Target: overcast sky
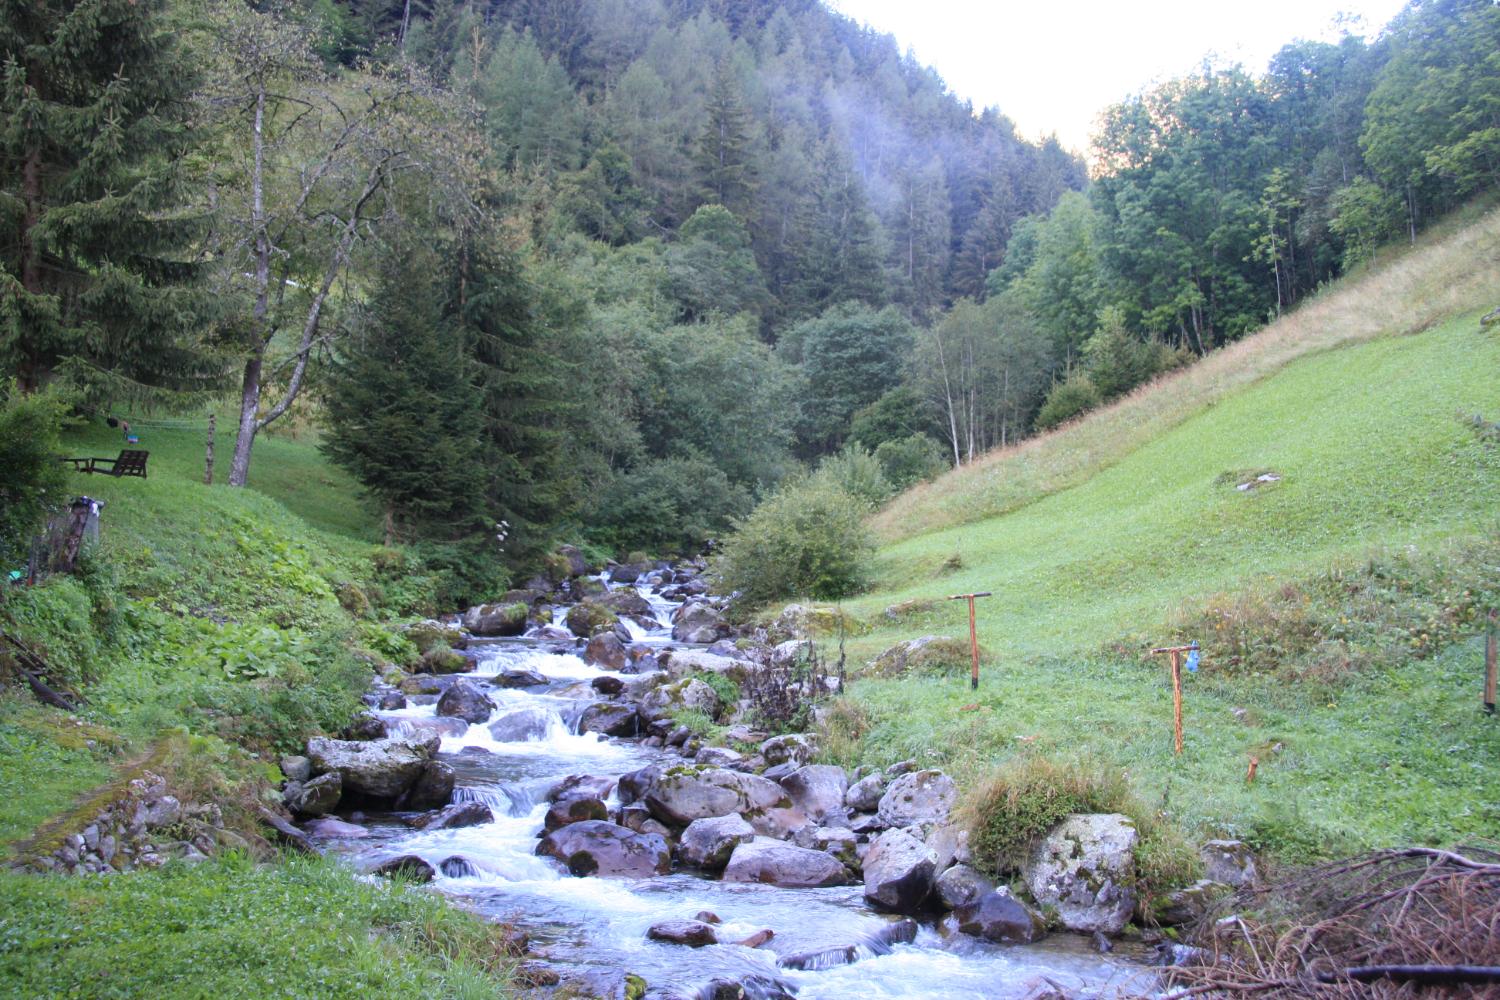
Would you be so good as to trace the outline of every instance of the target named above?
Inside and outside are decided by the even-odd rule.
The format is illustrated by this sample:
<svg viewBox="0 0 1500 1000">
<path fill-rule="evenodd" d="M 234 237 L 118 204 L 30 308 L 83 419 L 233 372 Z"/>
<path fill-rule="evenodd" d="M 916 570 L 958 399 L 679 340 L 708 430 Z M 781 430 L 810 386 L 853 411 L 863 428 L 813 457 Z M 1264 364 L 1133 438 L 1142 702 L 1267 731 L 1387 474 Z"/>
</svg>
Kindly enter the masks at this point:
<svg viewBox="0 0 1500 1000">
<path fill-rule="evenodd" d="M 1054 131 L 1065 145 L 1084 153 L 1097 114 L 1109 105 L 1156 82 L 1192 71 L 1210 54 L 1219 62 L 1239 61 L 1251 73 L 1262 73 L 1272 53 L 1296 38 L 1335 40 L 1341 33 L 1336 23 L 1342 11 L 1361 20 L 1353 32 L 1372 37 L 1404 6 L 1402 0 L 1262 0 L 1230 4 L 1208 0 L 1137 0 L 1133 2 L 1034 0 L 1024 4 L 967 0 L 829 0 L 831 7 L 895 37 L 902 49 L 911 48 L 922 63 L 936 67 L 951 91 L 981 107 L 994 105 L 1012 119 L 1023 136 L 1034 139 Z"/>
</svg>

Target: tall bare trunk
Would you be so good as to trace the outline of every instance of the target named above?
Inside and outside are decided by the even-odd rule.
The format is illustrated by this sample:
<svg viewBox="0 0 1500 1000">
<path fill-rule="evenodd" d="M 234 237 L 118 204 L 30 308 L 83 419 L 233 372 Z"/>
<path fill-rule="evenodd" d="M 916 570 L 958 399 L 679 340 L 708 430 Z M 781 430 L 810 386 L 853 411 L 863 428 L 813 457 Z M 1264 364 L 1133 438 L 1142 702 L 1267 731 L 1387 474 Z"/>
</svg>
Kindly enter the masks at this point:
<svg viewBox="0 0 1500 1000">
<path fill-rule="evenodd" d="M 243 487 L 247 483 L 251 452 L 256 434 L 264 353 L 269 340 L 268 321 L 271 250 L 264 204 L 264 159 L 265 153 L 264 122 L 267 92 L 263 84 L 257 92 L 252 134 L 253 154 L 252 183 L 252 226 L 254 234 L 255 297 L 253 306 L 252 353 L 245 365 L 237 433 L 229 480 L 230 486 Z"/>
</svg>

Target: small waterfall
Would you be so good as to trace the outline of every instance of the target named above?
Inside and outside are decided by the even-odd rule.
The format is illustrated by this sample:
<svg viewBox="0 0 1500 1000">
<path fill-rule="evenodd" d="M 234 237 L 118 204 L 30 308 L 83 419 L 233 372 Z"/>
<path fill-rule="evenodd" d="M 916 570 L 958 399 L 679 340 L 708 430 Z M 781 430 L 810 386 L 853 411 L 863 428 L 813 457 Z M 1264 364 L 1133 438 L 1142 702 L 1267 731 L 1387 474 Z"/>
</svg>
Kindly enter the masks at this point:
<svg viewBox="0 0 1500 1000">
<path fill-rule="evenodd" d="M 517 785 L 499 785 L 497 786 L 459 786 L 454 788 L 453 799 L 454 803 L 477 802 L 489 806 L 494 813 L 517 817 L 527 816 L 536 805 L 531 793 L 525 787 Z"/>
</svg>

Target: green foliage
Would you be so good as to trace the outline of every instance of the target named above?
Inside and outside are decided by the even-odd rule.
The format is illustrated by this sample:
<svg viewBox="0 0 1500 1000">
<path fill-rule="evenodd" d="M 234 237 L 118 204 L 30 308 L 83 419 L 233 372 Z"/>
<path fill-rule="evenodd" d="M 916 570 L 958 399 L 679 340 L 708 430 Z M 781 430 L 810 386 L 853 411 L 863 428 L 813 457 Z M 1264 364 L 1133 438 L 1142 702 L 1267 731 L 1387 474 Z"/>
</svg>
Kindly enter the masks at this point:
<svg viewBox="0 0 1500 1000">
<path fill-rule="evenodd" d="M 873 450 L 888 441 L 895 441 L 916 434 L 937 435 L 939 429 L 930 404 L 910 385 L 901 385 L 887 392 L 873 402 L 855 411 L 851 418 L 849 440 Z"/>
<path fill-rule="evenodd" d="M 1082 350 L 1087 376 L 1103 401 L 1111 400 L 1150 380 L 1157 375 L 1186 362 L 1190 356 L 1183 352 L 1178 352 L 1155 340 L 1143 341 L 1130 335 L 1125 326 L 1122 312 L 1114 307 L 1107 307 L 1101 312 L 1099 329 L 1084 343 Z"/>
<path fill-rule="evenodd" d="M 1033 425 L 1040 431 L 1052 429 L 1100 405 L 1104 399 L 1087 373 L 1075 372 L 1062 381 L 1054 385 L 1037 414 Z"/>
<path fill-rule="evenodd" d="M 22 995 L 185 998 L 238 991 L 259 996 L 287 995 L 289 984 L 316 984 L 319 995 L 339 997 L 373 994 L 391 998 L 490 997 L 509 986 L 497 928 L 431 894 L 398 884 L 358 880 L 331 859 L 290 857 L 267 867 L 233 855 L 192 867 L 174 863 L 159 871 L 105 879 L 78 879 L 6 874 L 0 887 L 8 902 L 0 922 L 0 976 Z"/>
<path fill-rule="evenodd" d="M 58 435 L 67 404 L 55 390 L 24 396 L 13 381 L 0 384 L 0 469 L 6 470 L 0 477 L 0 577 L 25 565 L 33 537 L 43 530 L 49 517 L 65 508 L 67 477 L 64 465 L 58 461 L 60 448 Z"/>
<path fill-rule="evenodd" d="M 692 677 L 702 682 L 712 689 L 724 705 L 731 706 L 735 705 L 741 698 L 741 689 L 739 684 L 724 674 L 708 672 L 695 672 Z"/>
<path fill-rule="evenodd" d="M 895 491 L 899 492 L 919 483 L 935 478 L 948 468 L 948 459 L 941 445 L 927 434 L 916 433 L 906 437 L 884 441 L 875 449 L 874 457 L 884 471 L 885 478 Z"/>
<path fill-rule="evenodd" d="M 862 522 L 865 503 L 817 477 L 781 487 L 739 523 L 716 557 L 715 568 L 724 586 L 752 605 L 801 594 L 832 600 L 858 592 L 868 578 L 872 542 Z"/>
<path fill-rule="evenodd" d="M 0 619 L 42 655 L 48 667 L 47 677 L 51 683 L 73 690 L 98 678 L 110 645 L 106 635 L 95 627 L 95 595 L 79 580 L 71 576 L 53 576 L 40 585 L 13 590 L 7 597 Z"/>
<path fill-rule="evenodd" d="M 670 458 L 650 461 L 627 472 L 616 474 L 599 496 L 598 505 L 591 519 L 594 534 L 620 552 L 636 549 L 660 552 L 697 553 L 710 540 L 727 531 L 733 519 L 744 516 L 750 509 L 750 497 L 743 487 L 731 484 L 722 470 L 701 458 Z"/>
<path fill-rule="evenodd" d="M 887 478 L 884 465 L 860 445 L 850 444 L 838 452 L 823 459 L 819 464 L 814 480 L 834 490 L 843 492 L 861 503 L 868 509 L 874 509 L 887 500 L 894 491 L 892 483 Z"/>
<path fill-rule="evenodd" d="M 803 454 L 825 454 L 839 447 L 849 429 L 852 415 L 899 386 L 904 358 L 910 354 L 914 333 L 910 323 L 893 307 L 878 311 L 859 303 L 843 303 L 789 330 L 778 344 L 778 354 L 800 362 L 808 386 L 798 401 L 797 438 Z"/>
<path fill-rule="evenodd" d="M 1398 197 L 1365 178 L 1356 178 L 1353 182 L 1337 191 L 1332 200 L 1332 217 L 1329 221 L 1330 230 L 1343 242 L 1342 267 L 1349 269 L 1371 258 L 1376 249 L 1399 234 L 1402 221 L 1402 206 Z"/>
<path fill-rule="evenodd" d="M 665 253 L 667 292 L 679 302 L 679 320 L 690 321 L 716 314 L 731 315 L 746 311 L 756 313 L 765 307 L 767 295 L 752 248 L 749 233 L 742 221 L 721 204 L 710 204 L 698 208 L 679 230 L 679 238 Z"/>
</svg>

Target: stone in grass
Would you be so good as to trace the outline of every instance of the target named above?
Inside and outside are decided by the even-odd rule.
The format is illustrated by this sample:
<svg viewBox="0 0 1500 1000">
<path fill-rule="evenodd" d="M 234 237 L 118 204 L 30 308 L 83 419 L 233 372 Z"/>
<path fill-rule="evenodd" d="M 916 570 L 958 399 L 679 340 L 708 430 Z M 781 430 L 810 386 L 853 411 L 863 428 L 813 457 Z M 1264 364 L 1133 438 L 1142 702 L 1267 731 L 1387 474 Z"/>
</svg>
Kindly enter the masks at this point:
<svg viewBox="0 0 1500 1000">
<path fill-rule="evenodd" d="M 432 865 L 417 855 L 408 854 L 399 856 L 382 863 L 373 869 L 373 874 L 389 877 L 396 876 L 403 877 L 415 882 L 422 883 L 430 882 L 435 876 L 436 872 Z"/>
<path fill-rule="evenodd" d="M 1120 814 L 1070 814 L 1041 841 L 1022 869 L 1031 896 L 1040 905 L 1056 911 L 1060 923 L 1069 930 L 1110 935 L 1119 934 L 1134 911 L 1136 901 L 1134 852 L 1139 836 L 1130 818 Z"/>
<path fill-rule="evenodd" d="M 650 939 L 697 948 L 718 943 L 717 935 L 713 927 L 706 923 L 695 920 L 668 920 L 652 925 L 646 934 Z"/>
</svg>

